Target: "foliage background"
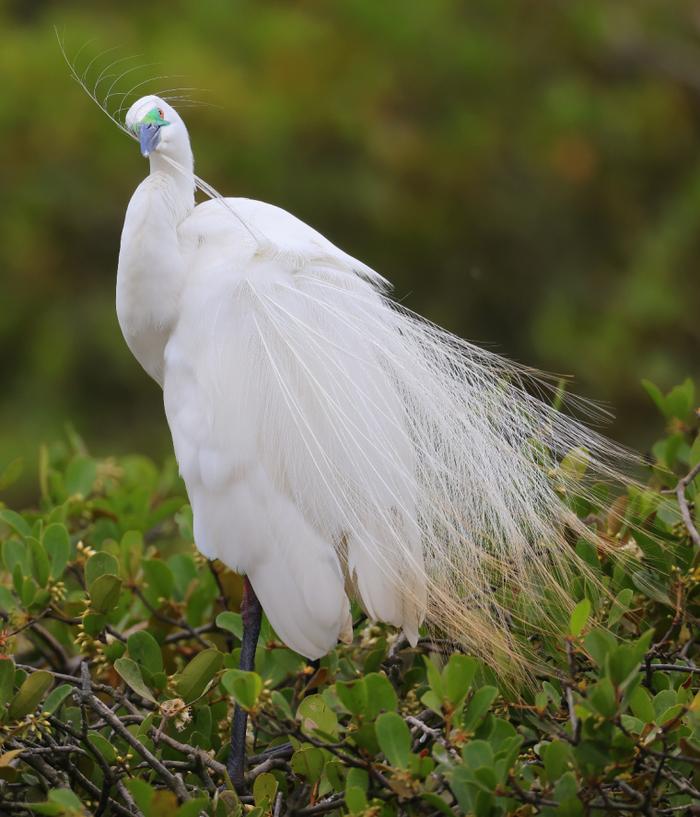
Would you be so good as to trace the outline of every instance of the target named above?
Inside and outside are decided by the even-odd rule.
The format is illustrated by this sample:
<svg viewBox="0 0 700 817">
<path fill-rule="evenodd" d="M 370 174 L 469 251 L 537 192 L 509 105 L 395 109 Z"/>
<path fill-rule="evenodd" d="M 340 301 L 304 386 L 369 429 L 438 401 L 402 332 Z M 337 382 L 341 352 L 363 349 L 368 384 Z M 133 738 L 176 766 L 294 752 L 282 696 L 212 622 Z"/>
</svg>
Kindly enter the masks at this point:
<svg viewBox="0 0 700 817">
<path fill-rule="evenodd" d="M 567 0 L 429 0 L 329 0 L 76 1 L 6 0 L 0 4 L 0 69 L 6 80 L 0 103 L 0 273 L 2 280 L 0 315 L 0 490 L 0 799 L 6 812 L 66 815 L 140 812 L 145 817 L 242 814 L 223 771 L 232 698 L 250 710 L 257 739 L 245 797 L 253 815 L 322 813 L 527 815 L 676 814 L 700 802 L 700 696 L 697 691 L 700 566 L 700 441 L 696 398 L 691 378 L 666 395 L 668 388 L 698 370 L 700 164 L 696 156 L 700 122 L 700 4 L 686 0 Z M 529 689 L 514 690 L 486 669 L 426 636 L 416 650 L 358 616 L 356 639 L 311 668 L 264 630 L 254 674 L 237 674 L 240 580 L 194 552 L 188 506 L 172 457 L 160 468 L 144 456 L 108 456 L 138 449 L 160 461 L 169 448 L 159 392 L 133 361 L 120 336 L 112 304 L 120 225 L 129 196 L 146 170 L 135 149 L 70 81 L 52 30 L 56 24 L 73 54 L 86 42 L 85 59 L 112 45 L 153 65 L 135 75 L 185 75 L 148 86 L 197 85 L 195 96 L 213 104 L 186 111 L 201 174 L 223 192 L 268 200 L 288 208 L 395 281 L 399 298 L 431 319 L 528 363 L 577 375 L 579 391 L 616 407 L 616 437 L 654 452 L 647 490 L 636 487 L 613 505 L 624 519 L 568 496 L 578 513 L 632 560 L 616 563 L 581 540 L 575 547 L 611 594 L 599 594 L 581 578 L 570 589 L 577 606 L 559 636 L 534 643 L 552 673 Z M 37 441 L 58 439 L 67 418 L 84 432 L 41 449 L 39 474 L 31 473 Z M 653 402 L 665 417 L 666 433 L 652 446 L 659 428 Z M 21 480 L 11 462 L 18 456 L 29 461 Z"/>
<path fill-rule="evenodd" d="M 696 815 L 700 807 L 700 436 L 695 388 L 689 379 L 666 395 L 651 385 L 649 391 L 667 423 L 666 434 L 656 442 L 648 487 L 633 485 L 610 506 L 583 499 L 575 489 L 562 495 L 607 544 L 603 549 L 583 539 L 571 544 L 585 567 L 567 588 L 575 605 L 570 614 L 544 592 L 532 605 L 515 605 L 511 632 L 527 642 L 542 672 L 522 686 L 496 661 L 492 670 L 458 651 L 451 640 L 424 632 L 414 648 L 395 630 L 369 622 L 355 605 L 353 643 L 339 645 L 313 666 L 285 647 L 264 620 L 252 673 L 239 670 L 241 578 L 194 551 L 191 514 L 172 458 L 161 471 L 143 455 L 95 460 L 77 435 L 42 449 L 37 504 L 22 513 L 0 506 L 0 814 L 63 817 L 309 817 L 352 815 L 359 817 L 575 817 Z M 248 771 L 235 793 L 225 767 L 233 701 L 249 712 Z M 551 632 L 541 631 L 543 618 L 555 624 Z"/>
<path fill-rule="evenodd" d="M 405 303 L 457 332 L 533 365 L 576 375 L 578 391 L 613 405 L 620 420 L 611 433 L 641 448 L 651 443 L 652 407 L 637 385 L 643 375 L 666 387 L 698 372 L 700 169 L 697 146 L 700 141 L 700 9 L 694 0 L 642 0 L 631 5 L 605 0 L 534 1 L 304 0 L 297 2 L 238 0 L 60 3 L 47 0 L 6 0 L 0 4 L 0 69 L 5 80 L 0 102 L 0 266 L 2 301 L 0 309 L 0 466 L 21 455 L 30 463 L 14 494 L 27 498 L 36 442 L 58 436 L 67 417 L 79 427 L 97 454 L 140 449 L 159 458 L 169 447 L 159 393 L 135 364 L 121 339 L 112 304 L 120 225 L 128 198 L 146 169 L 136 150 L 68 79 L 51 26 L 60 27 L 72 52 L 89 41 L 88 55 L 115 45 L 158 64 L 143 73 L 185 76 L 164 84 L 198 86 L 194 95 L 215 105 L 186 111 L 200 173 L 224 193 L 266 199 L 293 211 L 393 280 Z"/>
</svg>

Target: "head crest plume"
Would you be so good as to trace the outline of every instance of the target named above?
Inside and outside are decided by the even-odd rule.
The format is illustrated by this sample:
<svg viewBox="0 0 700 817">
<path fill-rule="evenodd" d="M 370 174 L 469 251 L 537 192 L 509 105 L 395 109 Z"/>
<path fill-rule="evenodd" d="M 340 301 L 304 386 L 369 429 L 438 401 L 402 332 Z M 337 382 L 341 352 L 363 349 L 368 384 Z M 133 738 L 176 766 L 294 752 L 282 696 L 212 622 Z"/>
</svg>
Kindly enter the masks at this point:
<svg viewBox="0 0 700 817">
<path fill-rule="evenodd" d="M 86 41 L 71 59 L 67 53 L 64 36 L 55 28 L 55 32 L 60 51 L 72 77 L 98 108 L 123 132 L 132 139 L 137 139 L 136 134 L 126 126 L 124 118 L 132 101 L 142 95 L 146 85 L 162 81 L 172 80 L 178 76 L 165 74 L 148 77 L 132 84 L 123 91 L 123 87 L 135 74 L 160 64 L 155 62 L 137 63 L 142 54 L 119 57 L 105 63 L 106 58 L 119 51 L 118 46 L 108 48 L 98 53 L 81 66 L 82 53 L 95 41 Z M 180 165 L 170 157 L 165 157 L 166 161 L 179 172 L 192 177 L 195 187 L 210 199 L 217 199 L 244 228 L 256 242 L 262 251 L 275 253 L 275 243 L 266 235 L 246 222 L 232 206 L 214 187 L 198 176 Z M 193 97 L 191 92 L 203 92 L 207 90 L 188 86 L 173 86 L 154 91 L 152 95 L 160 98 L 171 104 L 177 104 L 178 108 L 189 106 L 210 105 Z"/>
</svg>

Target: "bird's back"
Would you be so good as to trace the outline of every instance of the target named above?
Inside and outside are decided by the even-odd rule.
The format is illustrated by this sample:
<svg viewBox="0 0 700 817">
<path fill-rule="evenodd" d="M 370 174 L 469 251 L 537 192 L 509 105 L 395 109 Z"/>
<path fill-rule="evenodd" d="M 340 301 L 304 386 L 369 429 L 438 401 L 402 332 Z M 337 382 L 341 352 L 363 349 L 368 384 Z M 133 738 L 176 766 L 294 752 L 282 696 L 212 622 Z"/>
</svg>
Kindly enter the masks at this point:
<svg viewBox="0 0 700 817">
<path fill-rule="evenodd" d="M 243 198 L 200 204 L 178 230 L 187 272 L 178 323 L 166 348 L 164 389 L 166 410 L 179 463 L 193 505 L 197 546 L 206 554 L 248 574 L 274 627 L 289 645 L 312 658 L 326 652 L 340 635 L 349 635 L 347 587 L 355 593 L 372 616 L 404 627 L 413 641 L 423 614 L 422 562 L 416 513 L 414 453 L 405 428 L 404 407 L 386 359 L 363 327 L 365 319 L 391 321 L 391 311 L 368 279 L 371 273 L 302 222 L 279 208 Z M 392 548 L 398 536 L 409 545 L 415 563 L 398 565 Z M 232 211 L 259 234 L 275 236 L 274 246 L 259 245 L 232 216 Z"/>
</svg>

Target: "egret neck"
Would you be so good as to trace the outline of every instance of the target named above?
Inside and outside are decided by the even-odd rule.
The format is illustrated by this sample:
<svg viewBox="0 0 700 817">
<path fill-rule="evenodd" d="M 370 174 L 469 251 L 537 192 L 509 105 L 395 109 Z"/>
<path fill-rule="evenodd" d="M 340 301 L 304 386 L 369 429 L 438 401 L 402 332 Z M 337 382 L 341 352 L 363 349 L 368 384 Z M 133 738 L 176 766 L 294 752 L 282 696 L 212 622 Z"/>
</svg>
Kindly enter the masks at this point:
<svg viewBox="0 0 700 817">
<path fill-rule="evenodd" d="M 138 111 L 133 114 L 132 130 L 136 133 L 138 128 L 157 128 L 157 132 L 150 134 L 148 155 L 151 171 L 137 188 L 128 206 L 122 234 L 117 277 L 117 314 L 122 331 L 131 350 L 147 372 L 162 385 L 164 348 L 175 324 L 185 272 L 178 236 L 178 227 L 193 210 L 195 185 L 193 157 L 186 128 L 175 111 L 169 107 L 165 110 L 158 108 L 162 125 L 142 124 L 152 114 Z"/>
</svg>

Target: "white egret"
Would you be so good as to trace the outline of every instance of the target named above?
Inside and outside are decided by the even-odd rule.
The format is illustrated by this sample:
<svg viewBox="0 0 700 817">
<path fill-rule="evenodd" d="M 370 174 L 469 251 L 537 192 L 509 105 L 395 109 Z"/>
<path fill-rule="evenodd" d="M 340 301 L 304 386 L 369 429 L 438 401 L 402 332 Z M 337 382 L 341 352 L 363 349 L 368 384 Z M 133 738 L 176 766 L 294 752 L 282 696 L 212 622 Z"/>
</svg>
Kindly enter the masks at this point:
<svg viewBox="0 0 700 817">
<path fill-rule="evenodd" d="M 349 599 L 356 599 L 370 618 L 396 625 L 414 645 L 424 621 L 441 629 L 469 650 L 495 661 L 519 654 L 509 633 L 508 589 L 523 607 L 547 594 L 567 599 L 565 576 L 579 567 L 564 530 L 593 537 L 561 498 L 581 476 L 577 467 L 558 468 L 559 459 L 573 448 L 599 476 L 611 476 L 610 456 L 618 453 L 609 442 L 530 394 L 533 373 L 457 338 L 391 301 L 388 281 L 293 216 L 275 206 L 243 198 L 224 199 L 195 176 L 188 132 L 178 113 L 162 98 L 147 95 L 132 105 L 126 116 L 126 129 L 137 138 L 151 168 L 129 202 L 122 235 L 117 278 L 117 314 L 126 342 L 147 373 L 161 385 L 175 452 L 193 509 L 195 541 L 200 551 L 246 576 L 242 667 L 252 668 L 262 606 L 275 630 L 290 648 L 314 660 L 353 635 Z M 235 783 L 242 781 L 245 715 L 237 713 L 230 767 Z M 195 187 L 203 189 L 211 199 L 195 206 Z"/>
</svg>

